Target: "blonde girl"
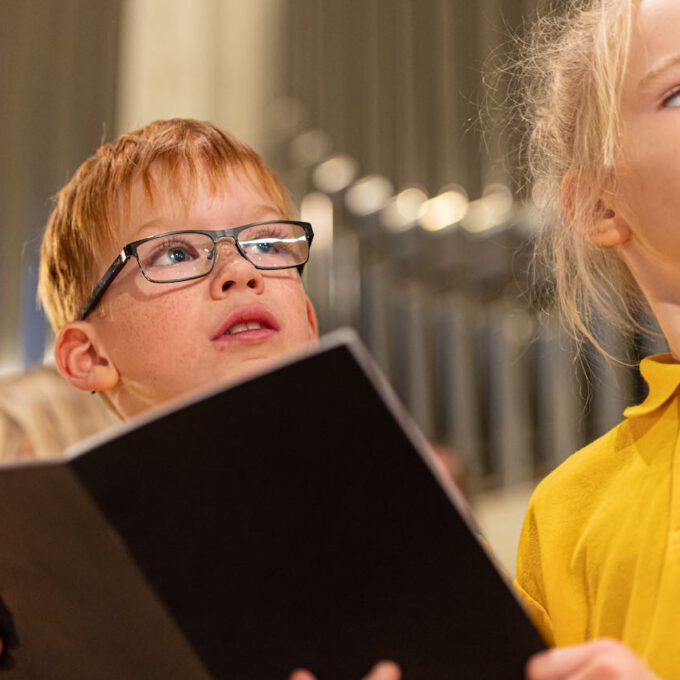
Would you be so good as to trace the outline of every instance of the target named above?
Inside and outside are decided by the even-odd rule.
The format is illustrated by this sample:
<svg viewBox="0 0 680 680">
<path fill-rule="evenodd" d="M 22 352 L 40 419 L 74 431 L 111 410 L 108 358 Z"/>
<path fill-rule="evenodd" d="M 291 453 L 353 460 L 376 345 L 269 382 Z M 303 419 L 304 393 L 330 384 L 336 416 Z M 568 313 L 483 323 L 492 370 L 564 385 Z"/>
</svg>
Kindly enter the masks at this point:
<svg viewBox="0 0 680 680">
<path fill-rule="evenodd" d="M 540 19 L 520 60 L 523 72 L 522 111 L 528 129 L 527 149 L 535 199 L 552 225 L 539 244 L 555 280 L 555 294 L 572 335 L 605 350 L 595 329 L 606 323 L 627 332 L 637 330 L 645 312 L 653 314 L 667 341 L 671 353 L 643 360 L 640 368 L 650 390 L 644 403 L 626 410 L 621 425 L 569 459 L 540 484 L 532 498 L 521 537 L 516 585 L 540 631 L 557 648 L 532 658 L 526 670 L 530 680 L 558 680 L 680 678 L 680 454 L 680 307 L 680 0 L 562 0 L 563 12 Z M 368 680 L 397 680 L 399 668 L 383 665 Z M 309 675 L 301 674 L 294 680 L 309 680 Z"/>
<path fill-rule="evenodd" d="M 532 659 L 527 672 L 531 680 L 605 678 L 680 678 L 680 455 L 675 453 L 680 445 L 680 39 L 680 0 L 571 0 L 563 15 L 541 20 L 522 62 L 527 85 L 524 95 L 529 132 L 527 148 L 536 201 L 548 212 L 553 225 L 542 241 L 566 324 L 579 339 L 587 338 L 601 348 L 595 320 L 629 331 L 637 328 L 645 310 L 655 317 L 671 352 L 642 360 L 641 371 L 650 391 L 643 403 L 626 410 L 620 425 L 569 459 L 539 485 L 532 498 L 521 537 L 516 585 L 545 638 L 559 648 Z"/>
<path fill-rule="evenodd" d="M 3 376 L 0 380 L 0 464 L 14 462 L 24 459 L 45 459 L 63 456 L 67 447 L 88 436 L 114 425 L 117 421 L 99 398 L 75 389 L 60 376 L 54 367 L 45 365 L 33 368 L 24 373 Z"/>
</svg>

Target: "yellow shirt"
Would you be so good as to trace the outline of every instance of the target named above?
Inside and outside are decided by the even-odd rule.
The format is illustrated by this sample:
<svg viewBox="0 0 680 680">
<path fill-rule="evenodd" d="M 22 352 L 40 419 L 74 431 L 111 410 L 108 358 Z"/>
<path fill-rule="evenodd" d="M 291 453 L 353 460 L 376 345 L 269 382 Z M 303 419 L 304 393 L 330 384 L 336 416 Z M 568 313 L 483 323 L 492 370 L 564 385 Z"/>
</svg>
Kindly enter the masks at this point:
<svg viewBox="0 0 680 680">
<path fill-rule="evenodd" d="M 520 540 L 516 585 L 537 626 L 549 642 L 559 645 L 576 644 L 593 638 L 612 637 L 625 642 L 663 678 L 680 678 L 680 458 L 678 454 L 680 415 L 680 366 L 667 354 L 642 360 L 641 372 L 649 386 L 649 395 L 642 404 L 624 410 L 624 422 L 570 458 L 540 483 L 532 497 Z"/>
</svg>

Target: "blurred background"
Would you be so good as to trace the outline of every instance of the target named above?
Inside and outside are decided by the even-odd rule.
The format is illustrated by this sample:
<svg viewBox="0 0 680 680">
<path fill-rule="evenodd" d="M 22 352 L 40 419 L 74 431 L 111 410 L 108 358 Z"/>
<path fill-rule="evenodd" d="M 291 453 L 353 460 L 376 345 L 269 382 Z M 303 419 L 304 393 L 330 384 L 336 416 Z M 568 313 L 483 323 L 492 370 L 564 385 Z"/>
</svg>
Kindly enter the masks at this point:
<svg viewBox="0 0 680 680">
<path fill-rule="evenodd" d="M 641 386 L 631 369 L 606 367 L 592 354 L 575 363 L 573 349 L 551 314 L 538 314 L 528 302 L 530 244 L 539 220 L 519 190 L 517 178 L 504 159 L 517 143 L 517 135 L 489 110 L 483 136 L 479 112 L 484 106 L 483 65 L 502 62 L 511 48 L 508 35 L 519 32 L 536 9 L 533 0 L 0 0 L 0 150 L 0 373 L 29 369 L 50 355 L 51 338 L 35 297 L 38 244 L 54 193 L 101 142 L 158 118 L 188 116 L 212 120 L 253 145 L 279 173 L 317 234 L 306 282 L 325 332 L 344 325 L 356 328 L 423 430 L 463 478 L 480 523 L 503 562 L 511 571 L 521 519 L 534 482 L 576 449 L 617 422 L 624 407 L 639 397 Z M 611 348 L 633 356 L 664 348 L 642 339 L 635 348 Z"/>
</svg>

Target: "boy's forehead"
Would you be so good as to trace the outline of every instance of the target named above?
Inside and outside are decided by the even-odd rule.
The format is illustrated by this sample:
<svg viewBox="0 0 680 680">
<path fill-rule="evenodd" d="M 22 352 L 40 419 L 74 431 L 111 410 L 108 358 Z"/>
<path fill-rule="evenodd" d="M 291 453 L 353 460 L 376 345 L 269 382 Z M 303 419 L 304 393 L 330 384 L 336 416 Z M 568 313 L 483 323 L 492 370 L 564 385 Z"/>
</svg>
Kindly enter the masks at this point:
<svg viewBox="0 0 680 680">
<path fill-rule="evenodd" d="M 277 206 L 274 200 L 255 180 L 246 168 L 228 168 L 216 175 L 198 167 L 194 175 L 184 168 L 168 171 L 162 166 L 155 166 L 145 177 L 137 177 L 121 190 L 115 200 L 114 215 L 115 227 L 122 243 L 142 237 L 136 233 L 147 225 L 152 227 L 155 222 L 171 219 L 189 219 L 197 213 L 211 209 L 216 205 L 228 207 L 232 206 L 235 214 L 244 206 L 261 207 L 276 210 Z"/>
</svg>

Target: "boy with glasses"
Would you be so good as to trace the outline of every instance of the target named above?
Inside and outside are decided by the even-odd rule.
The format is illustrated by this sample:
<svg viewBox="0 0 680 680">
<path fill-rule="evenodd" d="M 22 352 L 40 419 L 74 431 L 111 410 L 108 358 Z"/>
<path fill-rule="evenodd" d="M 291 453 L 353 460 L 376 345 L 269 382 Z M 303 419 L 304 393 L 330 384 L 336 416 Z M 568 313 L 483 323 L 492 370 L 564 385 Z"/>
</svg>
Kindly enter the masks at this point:
<svg viewBox="0 0 680 680">
<path fill-rule="evenodd" d="M 78 388 L 99 392 L 123 420 L 187 393 L 241 375 L 275 357 L 317 340 L 317 321 L 299 275 L 308 257 L 313 234 L 310 224 L 291 220 L 292 208 L 287 192 L 265 163 L 253 150 L 210 123 L 192 120 L 157 121 L 101 147 L 59 192 L 42 241 L 39 294 L 56 335 L 55 357 L 60 373 Z"/>
<path fill-rule="evenodd" d="M 253 150 L 210 123 L 180 119 L 155 122 L 101 147 L 59 192 L 42 241 L 39 295 L 56 335 L 55 360 L 62 375 L 78 388 L 101 393 L 122 420 L 190 392 L 239 376 L 283 354 L 317 341 L 317 318 L 300 279 L 313 237 L 312 225 L 290 219 L 293 212 L 287 192 L 269 168 Z M 398 680 L 399 670 L 385 662 L 374 669 L 368 680 Z M 290 680 L 307 680 L 313 677 L 306 671 L 295 671 Z"/>
</svg>

